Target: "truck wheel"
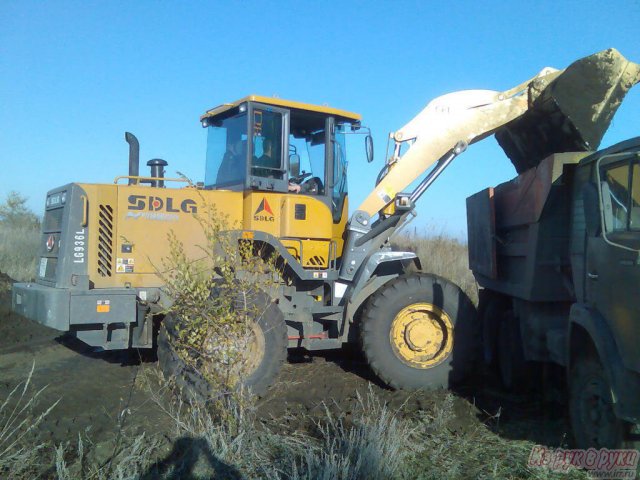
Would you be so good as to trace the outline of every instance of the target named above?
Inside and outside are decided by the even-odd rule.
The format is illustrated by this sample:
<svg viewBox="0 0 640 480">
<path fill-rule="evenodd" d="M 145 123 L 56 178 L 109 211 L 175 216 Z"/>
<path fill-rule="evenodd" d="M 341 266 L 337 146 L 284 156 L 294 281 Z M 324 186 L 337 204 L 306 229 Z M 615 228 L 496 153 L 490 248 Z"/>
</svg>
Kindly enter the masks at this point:
<svg viewBox="0 0 640 480">
<path fill-rule="evenodd" d="M 611 388 L 603 368 L 598 360 L 590 357 L 579 357 L 570 375 L 570 402 L 569 406 L 571 422 L 575 440 L 578 448 L 619 448 L 623 446 L 628 425 L 616 417 L 614 412 Z"/>
<path fill-rule="evenodd" d="M 480 294 L 478 317 L 481 323 L 481 341 L 482 359 L 485 365 L 490 367 L 496 365 L 498 354 L 497 356 L 498 335 L 502 318 L 508 309 L 508 305 L 506 300 L 503 296 L 488 290 L 483 289 Z"/>
<path fill-rule="evenodd" d="M 460 381 L 471 371 L 477 351 L 477 337 L 474 327 L 475 309 L 472 303 L 459 287 L 439 276 L 423 274 L 412 274 L 399 277 L 385 285 L 369 299 L 361 324 L 361 340 L 364 353 L 370 366 L 376 375 L 393 388 L 400 389 L 428 389 L 447 388 L 453 383 Z"/>
<path fill-rule="evenodd" d="M 524 389 L 527 385 L 528 374 L 527 369 L 527 363 L 524 356 L 519 320 L 511 311 L 503 313 L 498 332 L 498 368 L 501 380 L 505 389 L 509 391 L 519 391 Z"/>
<path fill-rule="evenodd" d="M 262 395 L 275 380 L 286 358 L 288 345 L 287 330 L 283 315 L 279 308 L 264 296 L 254 301 L 260 301 L 266 307 L 263 312 L 253 325 L 251 342 L 245 356 L 246 362 L 240 375 L 242 378 L 241 385 L 249 389 L 256 395 Z M 173 347 L 173 341 L 176 337 L 176 318 L 169 314 L 164 320 L 158 336 L 158 360 L 160 369 L 166 379 L 173 379 L 181 390 L 187 395 L 199 401 L 208 399 L 213 391 L 212 387 L 202 374 L 184 361 L 176 352 Z"/>
</svg>

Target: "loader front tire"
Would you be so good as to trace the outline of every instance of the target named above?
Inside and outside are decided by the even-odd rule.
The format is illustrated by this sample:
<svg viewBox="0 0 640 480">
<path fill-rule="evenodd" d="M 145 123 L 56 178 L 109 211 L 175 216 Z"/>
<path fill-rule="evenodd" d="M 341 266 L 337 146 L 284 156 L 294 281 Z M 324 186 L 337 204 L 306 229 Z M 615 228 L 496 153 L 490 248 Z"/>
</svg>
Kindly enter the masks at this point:
<svg viewBox="0 0 640 480">
<path fill-rule="evenodd" d="M 432 389 L 447 388 L 463 380 L 471 371 L 477 357 L 478 337 L 475 321 L 475 309 L 471 301 L 459 287 L 445 279 L 434 275 L 418 273 L 399 277 L 386 284 L 370 298 L 362 317 L 361 330 L 362 348 L 369 364 L 376 375 L 394 389 Z"/>
<path fill-rule="evenodd" d="M 287 329 L 283 315 L 279 308 L 265 296 L 260 296 L 251 301 L 260 303 L 261 314 L 255 319 L 250 346 L 247 350 L 246 367 L 240 382 L 241 386 L 250 390 L 253 394 L 262 395 L 275 380 L 286 358 L 288 342 L 287 337 Z M 177 334 L 176 327 L 179 321 L 174 315 L 167 315 L 163 321 L 158 336 L 158 361 L 160 370 L 166 380 L 171 379 L 187 398 L 197 401 L 205 401 L 212 396 L 214 387 L 206 380 L 202 374 L 182 359 L 174 349 L 174 340 Z"/>
</svg>

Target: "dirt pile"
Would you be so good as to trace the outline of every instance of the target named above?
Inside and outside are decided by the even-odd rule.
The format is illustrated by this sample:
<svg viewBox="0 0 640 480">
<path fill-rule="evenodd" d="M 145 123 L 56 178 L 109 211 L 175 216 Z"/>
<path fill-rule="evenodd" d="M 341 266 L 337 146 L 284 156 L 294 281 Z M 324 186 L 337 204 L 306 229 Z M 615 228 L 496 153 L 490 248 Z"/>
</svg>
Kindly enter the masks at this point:
<svg viewBox="0 0 640 480">
<path fill-rule="evenodd" d="M 629 90 L 640 81 L 640 65 L 629 61 L 615 49 L 608 49 L 576 61 L 563 71 L 534 82 L 528 89 L 530 109 L 523 115 L 496 132 L 496 139 L 520 174 L 537 165 L 541 160 L 553 153 L 596 150 L 609 126 L 613 117 Z"/>
</svg>

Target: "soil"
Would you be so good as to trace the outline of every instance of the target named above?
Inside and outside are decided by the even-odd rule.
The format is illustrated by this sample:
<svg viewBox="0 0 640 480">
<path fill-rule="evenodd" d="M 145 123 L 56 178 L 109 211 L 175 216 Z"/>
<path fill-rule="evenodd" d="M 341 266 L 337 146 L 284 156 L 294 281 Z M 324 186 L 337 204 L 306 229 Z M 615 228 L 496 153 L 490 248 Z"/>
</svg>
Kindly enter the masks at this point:
<svg viewBox="0 0 640 480">
<path fill-rule="evenodd" d="M 107 445 L 119 434 L 119 414 L 127 408 L 132 414 L 126 416 L 126 427 L 133 433 L 144 431 L 161 436 L 172 429 L 172 422 L 151 399 L 147 389 L 137 379 L 141 371 L 155 368 L 154 358 L 144 358 L 125 352 L 98 352 L 69 337 L 12 313 L 8 277 L 0 278 L 0 403 L 6 399 L 13 388 L 25 379 L 35 362 L 32 389 L 46 388 L 40 396 L 35 412 L 42 411 L 59 399 L 58 404 L 36 432 L 38 439 L 56 444 L 75 441 L 79 434 L 88 436 L 95 445 Z M 277 385 L 258 401 L 258 418 L 286 431 L 308 428 L 299 422 L 297 414 L 304 411 L 308 419 L 323 416 L 326 407 L 349 415 L 358 402 L 358 393 L 364 398 L 370 388 L 383 401 L 403 416 L 412 416 L 421 411 L 432 411 L 448 393 L 444 391 L 412 393 L 387 389 L 372 373 L 359 353 L 350 350 L 310 355 L 294 351 L 280 375 Z M 504 393 L 491 376 L 482 376 L 476 385 L 456 392 L 453 408 L 456 417 L 448 427 L 460 433 L 474 429 L 483 422 L 503 437 L 513 439 L 526 439 L 554 447 L 567 444 L 569 430 L 561 394 L 550 397 L 531 393 L 520 395 Z M 553 387 L 546 392 L 559 392 Z"/>
<path fill-rule="evenodd" d="M 531 107 L 523 116 L 511 122 L 496 133 L 496 139 L 512 162 L 519 174 L 538 165 L 542 160 L 553 153 L 577 151 L 596 151 L 616 112 L 628 91 L 640 80 L 640 65 L 627 61 L 616 49 L 608 49 L 578 60 L 565 69 L 561 75 L 543 86 L 542 91 L 532 90 Z"/>
</svg>

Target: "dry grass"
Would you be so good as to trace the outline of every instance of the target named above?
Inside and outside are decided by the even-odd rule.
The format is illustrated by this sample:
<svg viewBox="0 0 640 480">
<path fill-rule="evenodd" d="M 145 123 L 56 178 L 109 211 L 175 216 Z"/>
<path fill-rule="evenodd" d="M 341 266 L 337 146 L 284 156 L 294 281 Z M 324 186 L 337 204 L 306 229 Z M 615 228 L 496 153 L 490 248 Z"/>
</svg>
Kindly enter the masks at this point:
<svg viewBox="0 0 640 480">
<path fill-rule="evenodd" d="M 4 273 L 13 279 L 19 281 L 28 281 L 35 279 L 38 251 L 40 241 L 39 228 L 32 225 L 11 225 L 0 223 L 0 272 Z"/>
<path fill-rule="evenodd" d="M 422 235 L 414 234 L 402 234 L 393 238 L 392 242 L 394 249 L 399 250 L 413 251 L 420 257 L 423 271 L 439 275 L 448 279 L 459 286 L 476 305 L 478 298 L 478 288 L 472 273 L 469 269 L 468 258 L 468 248 L 466 243 L 442 233 L 431 231 Z"/>
<path fill-rule="evenodd" d="M 239 404 L 236 397 L 229 397 L 224 413 L 197 403 L 185 403 L 178 397 L 172 399 L 165 394 L 171 388 L 159 375 L 151 373 L 152 381 L 140 382 L 139 387 L 148 388 L 152 400 L 147 407 L 161 409 L 172 421 L 173 428 L 156 438 L 142 432 L 131 436 L 125 431 L 113 441 L 94 443 L 87 435 L 79 437 L 75 443 L 52 446 L 23 434 L 46 419 L 52 408 L 26 422 L 25 414 L 36 401 L 39 393 L 28 395 L 32 371 L 26 381 L 13 392 L 4 404 L 5 432 L 0 474 L 4 478 L 32 478 L 44 472 L 64 480 L 84 479 L 107 480 L 198 478 L 302 480 L 419 479 L 588 479 L 586 472 L 572 471 L 562 474 L 527 467 L 527 461 L 534 443 L 502 439 L 481 423 L 460 433 L 454 404 L 461 401 L 449 393 L 434 407 L 409 415 L 401 409 L 394 410 L 384 403 L 371 388 L 365 396 L 359 396 L 356 407 L 344 412 L 334 404 L 325 407 L 323 416 L 313 418 L 301 412 L 287 419 L 288 428 L 275 419 L 259 421 L 255 416 L 255 398 L 245 397 Z M 291 425 L 312 425 L 312 428 L 290 432 Z M 17 407 L 6 408 L 17 394 Z"/>
<path fill-rule="evenodd" d="M 34 362 L 25 380 L 17 385 L 0 404 L 0 473 L 8 478 L 29 478 L 39 461 L 39 457 L 46 444 L 35 439 L 34 432 L 52 411 L 59 401 L 56 402 L 38 415 L 33 415 L 40 396 L 47 386 L 35 391 L 31 382 L 35 366 Z"/>
<path fill-rule="evenodd" d="M 401 478 L 405 479 L 436 480 L 479 479 L 534 479 L 538 480 L 555 479 L 586 479 L 591 478 L 583 471 L 573 471 L 565 473 L 554 473 L 544 469 L 527 467 L 527 461 L 534 445 L 531 441 L 507 440 L 490 431 L 484 424 L 478 423 L 476 427 L 463 433 L 458 433 L 452 425 L 456 417 L 453 410 L 454 396 L 449 394 L 432 412 L 425 411 L 421 412 L 415 438 L 421 446 L 420 450 L 410 458 L 410 462 Z"/>
</svg>

